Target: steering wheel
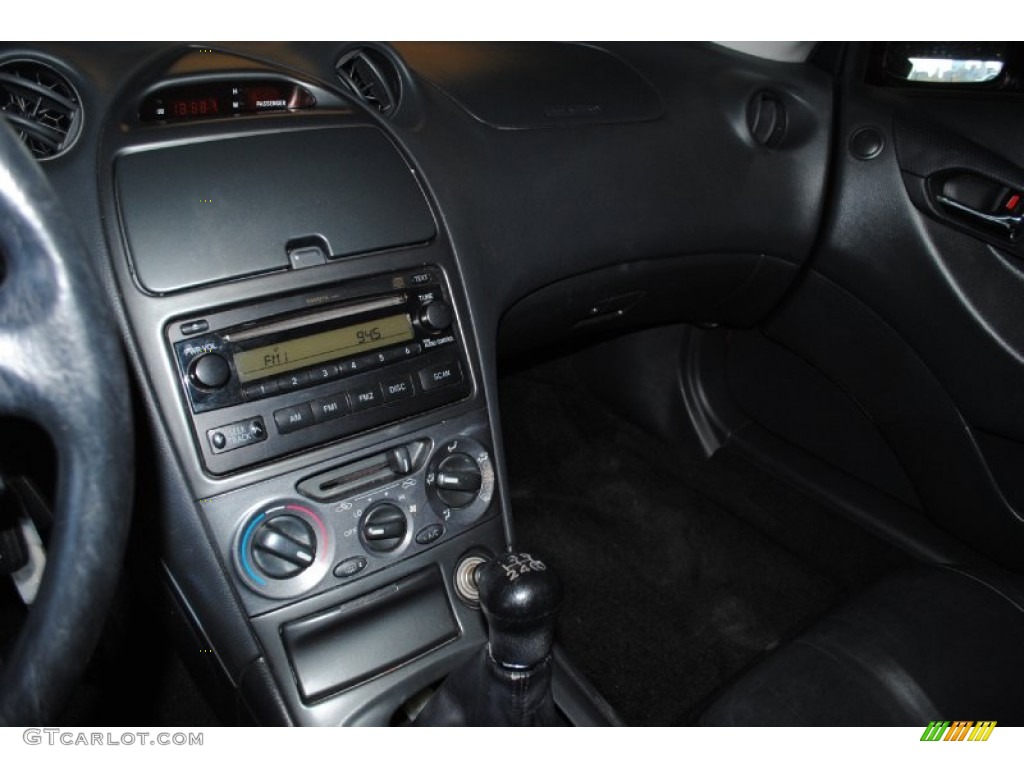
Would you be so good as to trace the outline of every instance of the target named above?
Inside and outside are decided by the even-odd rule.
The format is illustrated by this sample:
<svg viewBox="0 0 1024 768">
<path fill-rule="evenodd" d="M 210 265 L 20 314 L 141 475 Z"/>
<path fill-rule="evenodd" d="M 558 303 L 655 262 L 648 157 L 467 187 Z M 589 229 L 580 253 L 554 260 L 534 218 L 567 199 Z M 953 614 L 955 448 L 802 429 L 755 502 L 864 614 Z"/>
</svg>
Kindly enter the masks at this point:
<svg viewBox="0 0 1024 768">
<path fill-rule="evenodd" d="M 48 724 L 58 714 L 94 649 L 119 576 L 130 518 L 134 451 L 128 382 L 120 337 L 88 254 L 43 172 L 5 121 L 0 119 L 0 414 L 27 418 L 47 431 L 56 449 L 58 464 L 54 522 L 47 546 L 47 562 L 39 592 L 0 670 L 0 726 Z"/>
</svg>

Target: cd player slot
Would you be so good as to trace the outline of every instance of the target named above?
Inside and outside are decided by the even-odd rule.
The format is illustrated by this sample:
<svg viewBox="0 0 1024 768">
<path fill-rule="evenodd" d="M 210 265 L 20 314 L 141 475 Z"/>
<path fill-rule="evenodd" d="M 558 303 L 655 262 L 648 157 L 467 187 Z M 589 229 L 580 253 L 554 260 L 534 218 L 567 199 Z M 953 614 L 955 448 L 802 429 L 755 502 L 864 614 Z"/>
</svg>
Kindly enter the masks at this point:
<svg viewBox="0 0 1024 768">
<path fill-rule="evenodd" d="M 267 335 L 290 331 L 364 313 L 402 305 L 408 300 L 404 294 L 348 304 L 319 312 L 309 313 L 281 321 L 269 323 L 224 335 L 225 341 L 240 342 Z"/>
<path fill-rule="evenodd" d="M 297 484 L 298 492 L 316 501 L 327 502 L 351 496 L 366 490 L 382 486 L 415 472 L 424 461 L 429 449 L 429 440 L 421 439 L 408 444 L 393 448 L 383 453 L 359 460 L 303 480 Z"/>
</svg>

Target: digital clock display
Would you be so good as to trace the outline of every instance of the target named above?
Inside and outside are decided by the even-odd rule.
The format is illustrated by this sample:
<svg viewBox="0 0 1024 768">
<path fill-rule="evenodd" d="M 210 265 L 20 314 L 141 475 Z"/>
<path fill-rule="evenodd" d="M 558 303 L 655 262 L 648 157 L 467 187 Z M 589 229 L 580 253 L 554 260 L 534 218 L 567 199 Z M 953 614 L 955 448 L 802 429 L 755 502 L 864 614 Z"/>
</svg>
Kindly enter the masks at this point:
<svg viewBox="0 0 1024 768">
<path fill-rule="evenodd" d="M 272 375 L 331 361 L 413 339 L 414 335 L 412 324 L 408 315 L 402 314 L 382 318 L 242 351 L 234 354 L 233 358 L 240 382 L 244 383 Z"/>
<path fill-rule="evenodd" d="M 209 116 L 215 116 L 220 114 L 220 100 L 212 96 L 207 98 L 189 99 L 174 99 L 168 100 L 166 105 L 170 116 L 174 118 L 193 118 Z"/>
</svg>

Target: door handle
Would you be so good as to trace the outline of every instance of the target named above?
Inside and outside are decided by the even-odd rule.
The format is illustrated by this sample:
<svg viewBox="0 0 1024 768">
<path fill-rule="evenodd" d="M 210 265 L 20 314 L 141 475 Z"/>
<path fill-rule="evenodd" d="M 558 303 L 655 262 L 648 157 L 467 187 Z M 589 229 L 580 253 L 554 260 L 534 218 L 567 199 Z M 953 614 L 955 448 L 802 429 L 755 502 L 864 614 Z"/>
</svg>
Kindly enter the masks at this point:
<svg viewBox="0 0 1024 768">
<path fill-rule="evenodd" d="M 1016 241 L 1024 224 L 1024 214 L 993 214 L 978 210 L 944 195 L 939 194 L 935 199 L 944 206 L 958 213 L 976 225 L 990 226 L 1000 230 L 1012 241 Z"/>
</svg>

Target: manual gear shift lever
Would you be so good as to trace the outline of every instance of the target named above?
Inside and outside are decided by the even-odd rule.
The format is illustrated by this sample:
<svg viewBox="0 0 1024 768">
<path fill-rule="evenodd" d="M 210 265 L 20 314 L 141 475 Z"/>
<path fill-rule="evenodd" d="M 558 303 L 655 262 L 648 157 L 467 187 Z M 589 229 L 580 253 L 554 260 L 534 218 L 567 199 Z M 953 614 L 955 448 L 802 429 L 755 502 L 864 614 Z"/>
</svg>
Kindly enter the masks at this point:
<svg viewBox="0 0 1024 768">
<path fill-rule="evenodd" d="M 554 635 L 554 626 L 562 601 L 562 587 L 557 575 L 542 562 L 525 553 L 509 554 L 483 564 L 477 569 L 476 578 L 480 596 L 480 605 L 488 624 L 490 659 L 506 668 L 520 670 L 530 668 L 543 661 L 549 656 Z"/>
<path fill-rule="evenodd" d="M 482 726 L 535 725 L 564 725 L 556 713 L 551 693 L 551 649 L 556 618 L 562 602 L 562 587 L 557 574 L 542 562 L 525 553 L 509 553 L 479 566 L 476 573 L 481 608 L 488 622 L 489 641 L 486 647 L 448 677 L 415 721 L 415 725 L 478 725 Z"/>
</svg>

